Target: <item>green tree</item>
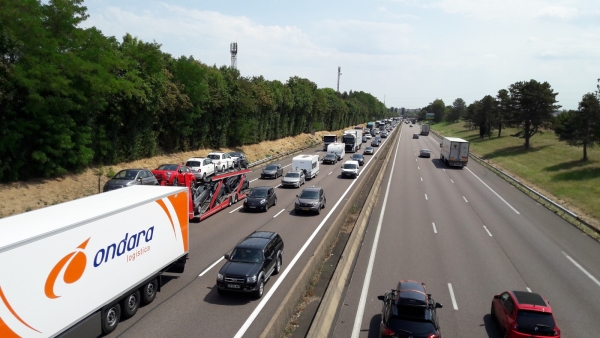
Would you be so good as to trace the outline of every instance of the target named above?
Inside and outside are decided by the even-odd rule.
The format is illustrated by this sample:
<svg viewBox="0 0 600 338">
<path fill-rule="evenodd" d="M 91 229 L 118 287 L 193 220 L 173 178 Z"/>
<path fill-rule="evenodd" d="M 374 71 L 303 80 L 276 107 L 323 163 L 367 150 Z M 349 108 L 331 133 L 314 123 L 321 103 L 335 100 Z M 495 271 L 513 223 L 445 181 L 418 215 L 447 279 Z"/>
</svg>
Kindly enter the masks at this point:
<svg viewBox="0 0 600 338">
<path fill-rule="evenodd" d="M 561 107 L 557 103 L 556 97 L 558 93 L 554 92 L 550 85 L 546 82 L 541 83 L 535 80 L 531 80 L 527 82 L 516 82 L 509 87 L 511 102 L 510 106 L 512 114 L 511 119 L 511 124 L 519 130 L 511 136 L 516 137 L 523 138 L 525 141 L 524 145 L 527 150 L 530 146 L 530 138 L 538 133 L 542 133 L 543 129 L 552 127 L 553 112 Z"/>
<path fill-rule="evenodd" d="M 577 111 L 562 112 L 556 118 L 554 130 L 560 141 L 565 141 L 569 146 L 583 147 L 583 161 L 588 161 L 587 148 L 591 148 L 600 143 L 600 101 L 596 95 L 589 93 L 584 95 Z"/>
<path fill-rule="evenodd" d="M 498 91 L 496 98 L 498 103 L 497 118 L 498 137 L 500 139 L 503 126 L 506 124 L 506 119 L 510 120 L 511 110 L 511 104 L 509 92 L 505 88 Z"/>
<path fill-rule="evenodd" d="M 451 107 L 449 114 L 447 114 L 446 119 L 448 122 L 453 123 L 458 122 L 465 115 L 466 111 L 466 105 L 465 101 L 461 98 L 456 98 L 458 99 L 455 99 Z"/>
</svg>

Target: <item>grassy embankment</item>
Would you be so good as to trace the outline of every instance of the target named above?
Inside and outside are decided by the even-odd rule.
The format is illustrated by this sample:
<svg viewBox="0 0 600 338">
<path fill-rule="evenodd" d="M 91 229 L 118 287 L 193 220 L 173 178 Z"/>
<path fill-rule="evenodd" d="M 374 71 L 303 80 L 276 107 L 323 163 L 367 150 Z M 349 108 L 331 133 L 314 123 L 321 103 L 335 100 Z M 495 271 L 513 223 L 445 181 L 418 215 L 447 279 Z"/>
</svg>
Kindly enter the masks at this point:
<svg viewBox="0 0 600 338">
<path fill-rule="evenodd" d="M 200 149 L 191 151 L 168 154 L 138 160 L 99 168 L 90 168 L 80 173 L 69 173 L 59 177 L 44 179 L 43 178 L 5 184 L 0 184 L 0 218 L 88 196 L 98 193 L 98 191 L 112 175 L 120 170 L 128 168 L 142 168 L 153 169 L 164 163 L 181 163 L 194 156 L 204 156 L 212 151 L 243 151 L 250 162 L 277 155 L 313 144 L 320 143 L 323 135 L 331 132 L 321 131 L 313 135 L 304 133 L 294 137 L 288 137 L 272 141 L 267 141 L 234 149 L 225 148 L 217 149 Z M 339 135 L 348 128 L 332 132 Z"/>
<path fill-rule="evenodd" d="M 492 164 L 519 178 L 519 180 L 551 198 L 576 213 L 582 218 L 598 227 L 600 223 L 600 148 L 588 149 L 588 161 L 582 162 L 583 149 L 569 146 L 564 142 L 559 142 L 553 131 L 548 131 L 530 138 L 531 146 L 528 150 L 524 148 L 524 140 L 509 135 L 515 133 L 515 129 L 502 129 L 502 137 L 497 138 L 497 130 L 491 138 L 479 139 L 478 130 L 467 130 L 464 126 L 464 121 L 451 124 L 442 122 L 431 126 L 433 130 L 445 136 L 459 137 L 471 142 L 471 151 L 487 160 Z"/>
</svg>

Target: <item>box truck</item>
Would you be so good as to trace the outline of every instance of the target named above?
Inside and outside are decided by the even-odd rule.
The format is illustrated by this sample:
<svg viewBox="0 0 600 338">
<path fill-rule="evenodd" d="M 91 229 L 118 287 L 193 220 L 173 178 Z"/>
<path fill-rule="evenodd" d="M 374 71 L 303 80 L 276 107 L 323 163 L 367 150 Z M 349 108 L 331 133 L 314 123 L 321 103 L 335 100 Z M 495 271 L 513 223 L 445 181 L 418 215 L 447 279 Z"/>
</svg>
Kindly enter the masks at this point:
<svg viewBox="0 0 600 338">
<path fill-rule="evenodd" d="M 428 136 L 429 134 L 430 129 L 430 125 L 428 124 L 422 124 L 421 127 L 421 135 Z"/>
<path fill-rule="evenodd" d="M 329 154 L 331 153 L 336 155 L 338 161 L 344 158 L 345 154 L 345 144 L 343 143 L 333 143 L 329 145 L 327 149 L 327 153 Z"/>
<path fill-rule="evenodd" d="M 319 155 L 298 155 L 293 158 L 292 163 L 292 168 L 295 170 L 300 170 L 304 171 L 306 178 L 311 179 L 317 176 L 320 168 L 319 163 Z"/>
<path fill-rule="evenodd" d="M 112 332 L 117 326 L 120 319 L 134 316 L 139 306 L 153 301 L 161 286 L 161 275 L 165 272 L 183 272 L 189 249 L 188 189 L 184 187 L 132 186 L 63 203 L 37 210 L 0 219 L 0 337 L 93 337 Z"/>
<path fill-rule="evenodd" d="M 354 129 L 352 130 L 347 130 L 345 131 L 343 136 L 342 137 L 342 141 L 345 145 L 345 151 L 348 152 L 355 152 L 359 150 L 361 148 L 362 144 L 362 132 L 363 131 Z"/>
<path fill-rule="evenodd" d="M 440 145 L 441 149 L 440 158 L 443 161 L 449 166 L 458 166 L 462 167 L 467 166 L 469 154 L 469 142 L 465 140 L 459 138 L 449 137 L 444 137 Z"/>
<path fill-rule="evenodd" d="M 333 134 L 326 134 L 328 135 L 324 135 L 322 139 L 323 139 L 323 151 L 327 151 L 327 148 L 329 144 L 334 143 L 338 141 L 338 136 Z"/>
</svg>

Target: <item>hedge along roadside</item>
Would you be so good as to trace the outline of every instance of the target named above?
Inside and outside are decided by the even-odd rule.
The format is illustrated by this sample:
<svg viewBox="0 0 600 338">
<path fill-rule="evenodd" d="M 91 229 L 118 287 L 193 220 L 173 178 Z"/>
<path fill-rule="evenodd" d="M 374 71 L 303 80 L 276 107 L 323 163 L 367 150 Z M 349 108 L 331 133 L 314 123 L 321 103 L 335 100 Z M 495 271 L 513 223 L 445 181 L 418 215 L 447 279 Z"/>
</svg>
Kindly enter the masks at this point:
<svg viewBox="0 0 600 338">
<path fill-rule="evenodd" d="M 382 182 L 393 150 L 397 143 L 401 132 L 397 132 L 394 137 L 385 159 L 382 167 L 378 173 L 372 188 L 367 198 L 365 205 L 361 211 L 335 270 L 332 278 L 323 297 L 306 338 L 328 337 L 338 314 L 346 285 L 352 274 L 353 267 L 361 247 L 370 216 L 378 200 Z"/>
<path fill-rule="evenodd" d="M 327 257 L 329 249 L 337 237 L 342 227 L 351 208 L 354 204 L 364 186 L 368 180 L 364 179 L 359 182 L 350 195 L 337 216 L 330 226 L 319 244 L 280 305 L 272 318 L 259 338 L 279 338 L 286 327 L 296 307 L 301 300 L 309 284 L 311 279 L 319 268 L 321 264 Z M 384 156 L 389 157 L 390 145 L 395 142 L 386 142 L 376 156 Z M 366 171 L 365 175 L 374 174 L 373 169 L 374 165 Z M 379 168 L 380 172 L 385 170 L 385 168 Z"/>
<path fill-rule="evenodd" d="M 501 169 L 494 166 L 487 162 L 482 158 L 471 152 L 468 155 L 480 164 L 500 177 L 533 199 L 534 199 L 549 210 L 553 212 L 566 221 L 591 237 L 600 243 L 600 229 L 587 222 L 568 209 L 526 185 L 522 183 L 517 179 L 506 173 Z M 430 130 L 434 135 L 441 139 L 445 136 L 437 132 Z"/>
</svg>

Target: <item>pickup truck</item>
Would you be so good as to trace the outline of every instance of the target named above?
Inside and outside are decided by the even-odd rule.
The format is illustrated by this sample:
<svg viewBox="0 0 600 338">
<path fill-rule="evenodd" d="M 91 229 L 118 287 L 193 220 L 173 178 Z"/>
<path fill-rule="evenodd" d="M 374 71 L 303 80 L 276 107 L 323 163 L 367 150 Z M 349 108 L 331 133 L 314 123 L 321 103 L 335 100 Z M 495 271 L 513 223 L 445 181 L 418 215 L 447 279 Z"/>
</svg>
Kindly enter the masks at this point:
<svg viewBox="0 0 600 338">
<path fill-rule="evenodd" d="M 197 181 L 199 180 L 206 181 L 208 177 L 213 176 L 216 172 L 216 166 L 210 158 L 193 157 L 187 160 L 186 165 L 188 167 L 191 169 Z"/>
</svg>

